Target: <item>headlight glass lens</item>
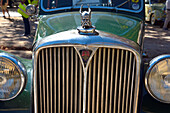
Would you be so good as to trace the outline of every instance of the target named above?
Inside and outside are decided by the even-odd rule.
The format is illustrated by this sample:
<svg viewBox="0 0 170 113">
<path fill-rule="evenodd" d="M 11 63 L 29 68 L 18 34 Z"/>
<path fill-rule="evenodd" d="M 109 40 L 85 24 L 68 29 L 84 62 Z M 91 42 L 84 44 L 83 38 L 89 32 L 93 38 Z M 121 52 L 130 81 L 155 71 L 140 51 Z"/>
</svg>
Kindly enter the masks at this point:
<svg viewBox="0 0 170 113">
<path fill-rule="evenodd" d="M 35 14 L 36 12 L 36 7 L 33 5 L 31 5 L 29 4 L 26 9 L 26 12 L 31 15 Z"/>
<path fill-rule="evenodd" d="M 22 84 L 23 80 L 24 79 L 22 74 L 20 72 L 16 65 L 10 60 L 6 58 L 0 57 L 0 100 L 9 100 L 17 96 L 19 92 L 21 89 Z"/>
<path fill-rule="evenodd" d="M 169 103 L 170 103 L 170 59 L 165 59 L 160 61 L 154 65 L 153 66 L 150 70 L 150 71 L 147 76 L 146 81 L 147 79 L 147 87 L 152 96 L 158 100 L 162 102 Z"/>
</svg>

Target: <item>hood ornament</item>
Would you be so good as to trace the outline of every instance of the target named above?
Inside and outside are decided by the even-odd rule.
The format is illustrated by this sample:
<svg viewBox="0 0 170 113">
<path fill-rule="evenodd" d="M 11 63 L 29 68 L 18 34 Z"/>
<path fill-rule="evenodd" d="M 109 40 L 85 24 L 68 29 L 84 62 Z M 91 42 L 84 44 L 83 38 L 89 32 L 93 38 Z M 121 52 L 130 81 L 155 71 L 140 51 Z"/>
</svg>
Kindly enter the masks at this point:
<svg viewBox="0 0 170 113">
<path fill-rule="evenodd" d="M 80 9 L 79 13 L 80 11 L 81 21 L 81 26 L 77 27 L 77 29 L 79 32 L 79 34 L 86 35 L 97 35 L 98 34 L 95 30 L 95 26 L 92 26 L 91 19 L 91 10 L 89 6 L 88 7 L 88 11 L 82 11 L 83 7 L 83 5 L 81 5 Z"/>
<path fill-rule="evenodd" d="M 92 27 L 91 20 L 91 10 L 89 6 L 88 7 L 88 12 L 86 11 L 82 12 L 83 6 L 82 4 L 80 9 L 79 13 L 80 11 L 81 20 L 81 24 L 82 28 L 83 28 L 87 29 Z"/>
</svg>

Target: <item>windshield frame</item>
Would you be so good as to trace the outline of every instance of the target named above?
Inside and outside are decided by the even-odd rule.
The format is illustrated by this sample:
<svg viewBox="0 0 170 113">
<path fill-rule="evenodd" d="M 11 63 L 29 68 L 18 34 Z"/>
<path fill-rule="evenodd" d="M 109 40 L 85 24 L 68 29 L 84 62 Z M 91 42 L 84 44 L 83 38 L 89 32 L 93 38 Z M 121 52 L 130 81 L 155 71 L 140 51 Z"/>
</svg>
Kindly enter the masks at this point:
<svg viewBox="0 0 170 113">
<path fill-rule="evenodd" d="M 118 8 L 118 7 L 120 4 L 119 5 L 115 7 L 111 7 L 97 6 L 90 6 L 90 8 L 94 9 L 92 8 L 97 9 L 107 9 L 119 11 L 124 11 L 134 13 L 140 13 L 143 9 L 144 4 L 144 0 L 140 0 L 141 4 L 141 7 L 137 10 L 128 9 L 122 8 Z M 45 12 L 51 12 L 58 11 L 67 10 L 76 9 L 80 9 L 80 6 L 76 6 L 64 7 L 52 9 L 45 9 L 43 5 L 43 0 L 41 0 L 40 6 L 41 4 L 41 9 Z M 83 8 L 88 8 L 88 6 L 83 6 Z M 129 1 L 127 0 L 124 2 Z"/>
</svg>

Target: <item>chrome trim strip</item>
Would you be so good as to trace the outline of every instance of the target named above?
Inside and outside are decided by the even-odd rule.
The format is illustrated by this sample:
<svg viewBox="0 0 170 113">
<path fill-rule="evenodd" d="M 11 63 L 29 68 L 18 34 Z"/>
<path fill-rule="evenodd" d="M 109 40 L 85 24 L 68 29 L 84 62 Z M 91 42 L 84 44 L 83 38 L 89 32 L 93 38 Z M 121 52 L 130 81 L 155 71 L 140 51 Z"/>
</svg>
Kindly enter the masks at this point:
<svg viewBox="0 0 170 113">
<path fill-rule="evenodd" d="M 160 99 L 155 96 L 154 97 L 154 93 L 153 95 L 149 88 L 148 83 L 148 77 L 150 73 L 150 72 L 155 65 L 161 61 L 165 60 L 166 59 L 170 59 L 170 54 L 165 54 L 167 55 L 161 55 L 156 57 L 151 60 L 149 64 L 149 68 L 148 68 L 146 73 L 145 76 L 145 86 L 149 94 L 155 99 L 160 102 L 164 103 L 168 103 L 169 105 L 170 102 L 166 101 Z"/>
<path fill-rule="evenodd" d="M 142 46 L 143 43 L 143 41 L 144 39 L 143 40 L 144 36 L 143 38 L 144 32 L 143 33 L 144 29 L 144 25 L 145 27 L 144 23 L 145 24 L 142 20 L 140 28 L 138 35 L 137 43 Z M 144 47 L 142 47 L 142 48 L 143 48 Z"/>
<path fill-rule="evenodd" d="M 79 35 L 77 31 L 78 30 L 70 30 L 72 31 L 67 31 L 63 32 L 48 36 L 49 37 L 44 38 L 39 42 L 37 42 L 33 51 L 38 51 L 36 50 L 44 46 L 49 46 L 53 47 L 53 45 L 59 45 L 63 46 L 63 44 L 66 45 L 80 45 L 86 47 L 88 45 L 95 45 L 92 47 L 99 47 L 101 45 L 102 48 L 102 45 L 108 45 L 110 47 L 123 45 L 121 46 L 125 47 L 126 45 L 126 48 L 132 48 L 136 51 L 140 52 L 141 47 L 140 49 L 139 45 L 134 42 L 130 40 L 113 34 L 101 31 L 96 31 L 100 34 L 96 36 L 91 36 Z"/>
<path fill-rule="evenodd" d="M 112 7 L 108 7 L 96 6 L 90 6 L 90 8 L 103 9 L 107 9 L 120 11 L 124 11 L 128 12 L 137 13 L 141 12 L 143 9 L 143 4 L 144 4 L 143 0 L 139 0 L 141 1 L 141 5 L 140 9 L 136 10 L 132 10 L 123 8 Z M 63 7 L 55 9 L 45 9 L 43 4 L 43 0 L 41 0 L 41 4 L 40 2 L 41 6 L 41 9 L 45 12 L 59 11 L 63 10 L 76 9 L 80 9 L 80 6 L 77 6 Z M 88 6 L 84 6 L 83 8 L 88 8 Z"/>
<path fill-rule="evenodd" d="M 81 88 L 80 92 L 81 90 L 83 94 L 83 107 L 82 110 L 83 108 L 83 113 L 86 113 L 86 97 L 87 95 L 86 94 L 87 90 L 86 92 L 87 88 L 87 71 L 85 68 L 84 73 L 84 77 L 83 84 L 83 91 Z M 81 85 L 82 80 L 82 78 L 80 77 L 80 81 L 81 79 L 80 83 Z M 81 107 L 81 101 L 79 103 Z M 81 61 L 80 63 L 83 65 Z M 80 74 L 80 76 L 83 76 L 81 74 Z M 81 113 L 81 111 L 78 112 Z M 81 69 L 80 71 L 82 71 Z M 79 99 L 81 100 L 81 98 Z M 81 86 L 80 87 L 82 88 Z"/>
<path fill-rule="evenodd" d="M 22 63 L 15 57 L 9 54 L 5 53 L 0 53 L 0 57 L 9 61 L 14 64 L 20 73 L 21 79 L 21 85 L 19 91 L 16 93 L 17 94 L 12 97 L 7 99 L 0 99 L 0 101 L 6 101 L 16 98 L 22 91 L 26 83 L 26 79 L 27 75 L 26 69 Z"/>
<path fill-rule="evenodd" d="M 74 47 L 79 56 L 83 69 L 84 77 L 83 84 L 84 82 L 83 87 L 84 85 L 83 90 L 84 88 L 83 93 L 83 101 L 84 99 L 83 104 L 83 113 L 87 112 L 86 111 L 86 100 L 87 102 L 86 98 L 86 94 L 87 90 L 86 92 L 87 88 L 87 73 L 88 67 L 92 58 L 97 50 L 97 48 L 91 47 L 90 48 L 85 46 L 81 46 L 83 47 Z M 89 58 L 87 62 L 87 65 L 85 66 L 82 58 L 79 51 L 83 49 L 87 49 L 92 50 L 91 56 Z"/>
<path fill-rule="evenodd" d="M 33 55 L 33 65 L 34 63 L 33 68 L 33 87 L 31 87 L 35 90 L 33 91 L 32 91 L 35 98 L 35 96 L 36 96 L 38 91 L 37 90 L 37 86 L 36 81 L 37 83 L 37 76 L 36 78 L 35 73 L 38 69 L 37 68 L 37 64 L 36 66 L 37 62 L 37 61 L 38 60 L 34 59 L 35 58 L 35 54 L 33 52 L 32 56 Z M 36 99 L 34 98 L 34 103 L 33 101 L 34 107 L 34 112 L 37 113 L 38 111 L 38 99 Z M 37 103 L 37 106 L 34 105 Z M 38 59 L 38 58 L 37 57 L 37 59 Z"/>
<path fill-rule="evenodd" d="M 140 78 L 138 80 L 138 77 L 136 75 L 140 75 L 141 63 L 141 59 L 142 55 L 139 57 L 134 56 L 136 57 L 136 72 L 135 78 L 136 76 L 135 83 L 135 92 L 137 93 L 134 94 L 136 99 L 136 102 L 134 99 L 134 105 L 133 103 L 134 107 L 134 110 L 132 110 L 136 113 L 137 111 L 137 103 L 138 105 L 137 101 L 138 103 L 138 98 L 137 98 L 139 94 L 139 87 L 138 87 L 140 84 Z M 136 109 L 135 110 L 135 108 L 136 108 Z M 140 77 L 140 76 L 139 76 L 139 77 Z"/>
</svg>

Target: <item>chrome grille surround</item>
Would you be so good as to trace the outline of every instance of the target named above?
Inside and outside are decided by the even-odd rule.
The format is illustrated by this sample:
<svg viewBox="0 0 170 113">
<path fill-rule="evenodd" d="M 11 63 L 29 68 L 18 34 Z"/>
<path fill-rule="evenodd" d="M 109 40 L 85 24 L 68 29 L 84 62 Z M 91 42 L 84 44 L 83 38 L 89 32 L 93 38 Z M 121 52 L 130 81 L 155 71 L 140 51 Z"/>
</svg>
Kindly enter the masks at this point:
<svg viewBox="0 0 170 113">
<path fill-rule="evenodd" d="M 37 63 L 38 62 L 38 56 L 41 50 L 43 50 L 44 49 L 46 52 L 49 47 L 49 51 L 48 51 L 50 53 L 52 47 L 54 49 L 56 48 L 73 48 L 76 54 L 77 53 L 77 60 L 79 58 L 79 62 L 82 68 L 82 76 L 84 74 L 83 78 L 80 79 L 83 80 L 81 84 L 83 85 L 81 93 L 83 92 L 83 94 L 80 94 L 81 95 L 81 99 L 80 96 L 76 98 L 79 98 L 79 102 L 76 100 L 76 101 L 73 100 L 69 100 L 69 98 L 68 98 L 68 93 L 67 96 L 64 97 L 63 95 L 63 98 L 60 98 L 65 101 L 59 101 L 62 102 L 61 107 L 60 104 L 58 104 L 59 106 L 57 110 L 55 107 L 51 108 L 53 109 L 51 112 L 56 111 L 60 109 L 61 111 L 64 113 L 65 111 L 66 113 L 73 113 L 71 111 L 73 111 L 74 113 L 90 113 L 91 111 L 93 113 L 105 112 L 106 113 L 114 112 L 114 113 L 136 113 L 137 112 L 138 93 L 139 93 L 139 81 L 140 81 L 140 65 L 141 65 L 141 56 L 140 56 L 140 50 L 136 43 L 136 45 L 132 47 L 132 45 L 126 43 L 125 45 L 124 43 L 116 43 L 115 42 L 111 44 L 105 43 L 101 44 L 93 44 L 82 45 L 80 44 L 79 46 L 78 44 L 64 44 L 64 43 L 56 43 L 56 44 L 52 43 L 53 45 L 51 45 L 51 42 L 48 43 L 49 43 L 44 45 L 44 44 L 37 46 L 37 49 L 35 49 L 34 56 L 35 56 L 35 60 L 34 60 L 34 110 L 35 110 L 35 113 L 41 113 L 39 108 L 41 106 L 39 100 L 38 100 L 41 95 L 38 95 L 38 93 L 40 90 L 37 89 L 37 70 L 38 70 Z M 96 75 L 96 80 L 95 81 L 100 81 L 100 82 L 93 84 L 93 87 L 97 87 L 95 85 L 97 85 L 98 86 L 97 91 L 95 91 L 93 90 L 93 94 L 89 91 L 90 89 L 88 83 L 86 83 L 90 81 L 90 77 L 87 76 L 90 76 L 89 71 L 91 68 L 92 67 L 90 62 L 93 60 L 94 61 L 94 57 L 97 58 L 96 52 L 99 52 L 97 54 L 101 53 L 100 51 L 102 51 L 102 53 L 105 53 L 107 48 L 107 52 L 109 55 L 106 56 L 100 56 L 105 59 L 106 57 L 111 60 L 111 58 L 109 58 L 109 55 L 113 54 L 113 50 L 120 51 L 116 53 L 122 54 L 123 52 L 122 51 L 124 51 L 127 57 L 127 52 L 129 52 L 130 55 L 131 56 L 133 55 L 136 62 L 136 64 L 133 66 L 136 71 L 133 79 L 136 79 L 134 80 L 135 85 L 133 85 L 134 87 L 129 87 L 134 89 L 134 92 L 133 92 L 133 99 L 129 99 L 133 101 L 133 105 L 130 105 L 130 106 L 134 106 L 129 108 L 125 106 L 125 107 L 123 107 L 123 110 L 119 108 L 121 108 L 121 104 L 123 103 L 121 102 L 121 98 L 120 98 L 116 100 L 117 96 L 120 96 L 121 95 L 121 87 L 118 87 L 114 85 L 114 89 L 117 89 L 113 91 L 116 91 L 117 90 L 117 93 L 115 93 L 116 94 L 116 96 L 110 96 L 108 93 L 101 93 L 101 92 L 105 92 L 104 90 L 111 90 L 108 87 L 109 82 L 107 82 L 107 84 L 102 81 L 101 81 L 103 76 L 108 81 L 110 78 L 108 76 L 105 77 L 104 74 L 101 73 L 99 72 L 98 75 Z M 89 61 L 86 67 L 84 67 L 82 64 L 83 64 L 81 57 L 80 57 L 79 49 L 84 48 L 84 49 L 92 49 L 93 51 L 92 57 L 90 57 Z M 70 102 L 70 101 L 73 102 L 73 101 L 78 103 L 74 103 L 75 104 L 83 103 L 79 106 L 79 108 L 77 109 L 78 105 L 75 106 L 71 104 L 70 104 L 71 108 L 64 110 L 65 107 L 68 107 L 68 101 Z M 99 95 L 100 93 L 103 95 L 101 96 L 103 98 L 105 97 L 105 95 L 109 95 L 110 97 L 107 98 L 107 99 L 101 99 L 100 101 L 98 97 L 96 98 L 94 93 L 99 92 Z M 121 84 L 122 88 L 124 88 L 126 84 L 124 84 L 121 82 L 121 79 L 124 77 L 122 76 L 122 78 L 116 78 L 119 86 Z M 111 101 L 106 102 L 108 104 L 104 106 L 103 102 L 108 100 L 108 99 L 114 98 L 115 101 L 114 102 L 111 102 Z M 111 72 L 109 71 L 109 69 L 105 69 L 101 70 L 101 72 L 107 72 L 107 75 L 108 75 L 108 73 L 114 73 L 114 71 L 111 70 Z M 126 95 L 128 98 L 126 98 L 125 96 L 123 96 L 123 99 L 126 99 L 124 102 L 126 102 L 127 105 L 127 99 L 132 98 L 132 96 L 131 95 L 132 93 L 130 92 L 130 96 L 128 96 Z M 46 110 L 46 108 L 50 109 L 51 106 L 48 107 L 40 108 L 44 110 L 45 109 L 45 112 L 43 111 L 42 113 L 46 113 L 46 111 L 47 111 L 47 113 L 50 113 L 50 110 L 48 110 L 48 111 Z M 100 82 L 103 83 L 107 85 L 104 85 L 105 86 L 107 87 L 103 90 L 103 85 L 101 86 L 101 91 L 100 91 L 100 86 L 96 84 L 100 84 Z M 46 102 L 46 100 L 44 101 L 44 103 L 50 103 L 53 98 L 52 99 L 50 99 Z M 119 57 L 119 55 L 118 54 L 116 59 L 120 58 L 121 60 L 124 55 L 122 55 L 122 57 Z M 66 71 L 65 77 L 68 77 L 68 71 Z M 67 92 L 68 89 L 66 87 L 64 87 L 65 89 L 61 91 L 66 91 Z M 48 54 L 47 57 L 48 62 L 53 62 L 50 59 L 48 60 Z M 92 98 L 92 96 L 95 97 L 95 99 L 92 99 L 92 101 L 87 101 L 90 100 Z M 69 51 L 67 49 L 62 49 L 63 51 Z M 93 66 L 94 70 L 97 68 L 97 66 Z M 66 70 L 68 70 L 69 67 L 68 66 L 66 66 Z M 62 60 L 63 64 L 65 64 L 65 61 Z M 120 65 L 124 64 L 122 62 L 120 62 Z M 66 95 L 66 93 L 65 92 L 61 92 Z M 51 84 L 50 83 L 47 83 L 50 84 L 49 87 L 51 87 Z M 127 60 L 124 60 L 124 62 L 127 62 Z M 50 75 L 48 79 L 51 79 Z M 71 92 L 71 95 L 73 96 L 73 93 Z M 54 98 L 57 98 L 54 94 Z M 104 64 L 99 66 L 104 66 Z M 64 79 L 63 80 L 69 79 L 68 78 Z M 117 62 L 116 65 L 119 65 Z M 121 71 L 123 68 L 120 68 Z M 65 85 L 68 86 L 68 83 Z M 91 97 L 88 96 L 88 95 L 91 95 Z M 57 53 L 53 55 L 57 55 Z M 76 66 L 78 70 L 78 66 Z M 39 77 L 43 77 L 43 76 L 39 76 Z M 101 77 L 97 77 L 97 76 L 101 76 Z M 71 90 L 73 86 L 71 86 Z M 96 103 L 98 104 L 95 106 Z M 126 104 L 124 103 L 123 106 Z M 135 44 L 135 43 L 132 43 L 132 44 Z M 68 59 L 68 58 L 65 58 L 65 59 Z M 109 60 L 106 61 L 109 62 Z M 74 75 L 74 76 L 77 76 L 77 75 Z M 73 77 L 70 78 L 73 79 Z M 110 82 L 110 83 L 113 83 L 113 82 Z M 57 90 L 54 90 L 54 92 Z M 125 92 L 124 90 L 122 92 Z M 132 90 L 129 90 L 129 91 L 132 91 Z M 57 96 L 60 96 L 60 95 L 57 95 Z M 75 95 L 75 97 L 78 95 Z M 111 106 L 111 107 L 108 107 L 108 106 Z M 104 108 L 107 108 L 107 109 L 104 109 Z M 101 48 L 102 50 L 100 50 Z M 100 59 L 99 57 L 98 59 Z M 117 60 L 118 62 L 119 60 Z M 112 66 L 110 65 L 110 67 Z M 81 68 L 79 68 L 81 70 Z M 54 73 L 56 72 L 54 71 Z M 94 76 L 95 74 L 93 74 Z M 101 79 L 99 80 L 99 78 Z M 47 88 L 46 90 L 48 90 Z M 71 97 L 70 99 L 72 99 Z M 75 98 L 73 98 L 74 100 Z M 56 102 L 54 102 L 56 104 Z M 100 110 L 99 108 L 101 108 Z M 132 108 L 132 110 L 130 110 Z M 63 110 L 61 110 L 62 108 Z M 78 109 L 79 111 L 77 111 Z M 129 112 L 127 112 L 128 110 Z M 137 47 L 137 48 L 134 48 Z M 122 67 L 122 66 L 119 66 Z M 125 66 L 128 67 L 128 66 Z M 63 74 L 64 72 L 62 74 L 65 75 Z M 108 91 L 105 91 L 108 92 Z M 111 105 L 110 102 L 111 102 Z M 88 104 L 91 103 L 91 104 Z M 115 108 L 115 109 L 112 109 Z M 59 113 L 60 113 L 60 110 Z M 132 112 L 129 111 L 132 111 Z M 63 55 L 64 56 L 64 54 Z M 126 59 L 126 57 L 125 58 Z M 66 105 L 65 104 L 66 103 Z"/>
</svg>

